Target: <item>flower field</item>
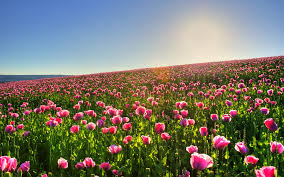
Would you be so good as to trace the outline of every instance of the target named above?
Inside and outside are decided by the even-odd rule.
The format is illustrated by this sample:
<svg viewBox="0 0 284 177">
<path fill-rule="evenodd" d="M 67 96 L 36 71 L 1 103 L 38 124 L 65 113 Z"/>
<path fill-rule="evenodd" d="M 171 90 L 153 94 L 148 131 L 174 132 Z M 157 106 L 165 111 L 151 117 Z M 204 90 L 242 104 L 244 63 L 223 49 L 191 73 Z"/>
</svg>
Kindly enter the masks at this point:
<svg viewBox="0 0 284 177">
<path fill-rule="evenodd" d="M 224 177 L 228 176 L 243 177 L 265 177 L 284 176 L 284 117 L 284 100 L 283 96 L 284 88 L 284 56 L 275 57 L 175 66 L 77 76 L 5 83 L 0 84 L 0 172 L 2 176 L 71 176 L 142 176 L 157 177 L 162 176 L 169 177 L 181 176 Z"/>
</svg>

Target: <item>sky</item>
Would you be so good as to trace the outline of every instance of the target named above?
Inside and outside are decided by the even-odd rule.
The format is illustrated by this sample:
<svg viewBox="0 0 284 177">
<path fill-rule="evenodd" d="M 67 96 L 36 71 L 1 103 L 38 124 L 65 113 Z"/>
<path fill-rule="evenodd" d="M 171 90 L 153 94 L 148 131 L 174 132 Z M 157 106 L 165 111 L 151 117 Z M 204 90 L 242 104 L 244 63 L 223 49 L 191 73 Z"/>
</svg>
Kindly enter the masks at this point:
<svg viewBox="0 0 284 177">
<path fill-rule="evenodd" d="M 0 4 L 0 74 L 64 74 L 73 75 L 134 69 L 139 68 L 186 64 L 215 61 L 284 55 L 284 1 L 248 0 L 219 0 L 215 1 L 209 0 L 154 0 L 27 0 L 2 0 Z"/>
</svg>

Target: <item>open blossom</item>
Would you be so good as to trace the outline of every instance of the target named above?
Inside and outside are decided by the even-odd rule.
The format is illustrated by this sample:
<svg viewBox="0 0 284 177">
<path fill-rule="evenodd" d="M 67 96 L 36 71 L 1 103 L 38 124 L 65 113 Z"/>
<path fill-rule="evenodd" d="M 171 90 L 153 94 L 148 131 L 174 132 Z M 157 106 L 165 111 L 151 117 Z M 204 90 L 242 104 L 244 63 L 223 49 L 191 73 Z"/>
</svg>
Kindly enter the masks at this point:
<svg viewBox="0 0 284 177">
<path fill-rule="evenodd" d="M 270 119 L 266 119 L 264 122 L 264 123 L 269 130 L 274 132 L 275 131 L 279 128 L 278 127 L 276 123 L 274 122 L 273 118 L 268 118 Z"/>
<path fill-rule="evenodd" d="M 120 116 L 116 116 L 111 119 L 111 120 L 114 125 L 117 125 L 122 123 L 122 118 Z"/>
<path fill-rule="evenodd" d="M 62 110 L 58 112 L 55 114 L 59 117 L 68 117 L 70 112 L 67 110 Z"/>
<path fill-rule="evenodd" d="M 114 144 L 110 146 L 109 149 L 108 149 L 111 154 L 115 154 L 119 153 L 122 149 L 122 148 L 119 144 L 118 146 Z"/>
<path fill-rule="evenodd" d="M 0 170 L 3 171 L 14 172 L 16 170 L 17 166 L 17 162 L 16 158 L 12 158 L 8 156 L 1 156 L 0 159 Z"/>
<path fill-rule="evenodd" d="M 159 134 L 163 133 L 165 129 L 165 124 L 161 123 L 156 123 L 155 126 L 156 133 Z"/>
<path fill-rule="evenodd" d="M 55 120 L 50 120 L 46 122 L 46 125 L 49 127 L 54 127 L 58 126 L 59 123 Z"/>
<path fill-rule="evenodd" d="M 99 167 L 104 170 L 109 171 L 111 168 L 111 166 L 109 162 L 103 162 L 105 163 L 101 163 Z"/>
<path fill-rule="evenodd" d="M 260 109 L 261 113 L 264 114 L 269 114 L 269 109 L 264 107 Z"/>
<path fill-rule="evenodd" d="M 198 152 L 198 147 L 193 145 L 188 146 L 190 147 L 186 147 L 186 151 L 191 154 L 195 153 L 193 152 Z"/>
<path fill-rule="evenodd" d="M 284 146 L 279 142 L 274 141 L 273 143 L 271 140 L 270 146 L 270 150 L 273 154 L 274 153 L 282 154 L 284 150 Z"/>
<path fill-rule="evenodd" d="M 15 129 L 13 125 L 7 125 L 5 128 L 5 132 L 10 133 L 14 133 L 16 131 L 16 127 Z"/>
<path fill-rule="evenodd" d="M 214 148 L 223 150 L 226 146 L 228 146 L 229 143 L 230 145 L 230 141 L 229 141 L 223 136 L 218 135 L 214 137 L 213 140 L 214 144 Z"/>
<path fill-rule="evenodd" d="M 17 129 L 21 130 L 24 129 L 24 125 L 23 124 L 19 124 L 18 126 L 17 124 Z"/>
<path fill-rule="evenodd" d="M 150 144 L 151 140 L 152 139 L 148 136 L 146 136 L 142 135 L 141 137 L 143 141 L 143 143 L 147 145 Z"/>
<path fill-rule="evenodd" d="M 181 118 L 180 124 L 181 126 L 186 127 L 189 125 L 188 119 L 183 118 L 182 120 Z"/>
<path fill-rule="evenodd" d="M 131 130 L 131 126 L 132 128 L 131 123 L 125 123 L 125 125 L 124 123 L 122 127 L 123 129 L 123 130 L 127 131 Z"/>
<path fill-rule="evenodd" d="M 216 114 L 211 114 L 211 118 L 213 121 L 217 121 L 218 119 L 218 115 Z"/>
<path fill-rule="evenodd" d="M 17 172 L 23 171 L 22 172 L 22 173 L 27 172 L 29 171 L 30 167 L 30 161 L 25 161 L 27 162 L 22 163 L 18 169 Z"/>
<path fill-rule="evenodd" d="M 172 137 L 167 133 L 162 133 L 161 136 L 162 139 L 167 141 Z"/>
<path fill-rule="evenodd" d="M 246 165 L 251 164 L 253 165 L 251 166 L 255 166 L 257 163 L 259 159 L 254 156 L 250 155 L 248 156 L 246 156 L 244 160 L 246 164 Z"/>
<path fill-rule="evenodd" d="M 104 127 L 103 129 L 102 127 L 102 133 L 105 134 L 109 132 L 109 128 Z"/>
<path fill-rule="evenodd" d="M 236 150 L 242 154 L 246 154 L 248 152 L 248 148 L 246 147 L 244 142 L 239 142 L 235 144 L 235 150 Z"/>
<path fill-rule="evenodd" d="M 96 128 L 96 124 L 92 122 L 91 122 L 86 125 L 87 129 L 91 130 L 92 131 Z"/>
<path fill-rule="evenodd" d="M 117 126 L 112 126 L 108 128 L 109 133 L 111 134 L 115 134 L 117 130 Z"/>
<path fill-rule="evenodd" d="M 226 122 L 230 122 L 231 120 L 231 116 L 227 114 L 224 114 L 222 117 L 223 121 Z"/>
<path fill-rule="evenodd" d="M 188 110 L 181 110 L 180 113 L 183 118 L 186 118 L 188 115 Z"/>
<path fill-rule="evenodd" d="M 77 121 L 81 120 L 84 116 L 84 113 L 82 112 L 78 112 L 80 113 L 76 113 L 73 117 L 74 120 Z"/>
<path fill-rule="evenodd" d="M 83 169 L 85 166 L 83 162 L 78 162 L 75 166 L 76 169 Z"/>
<path fill-rule="evenodd" d="M 229 107 L 231 107 L 233 103 L 231 101 L 227 100 L 226 99 L 225 104 Z"/>
<path fill-rule="evenodd" d="M 207 127 L 201 127 L 199 130 L 201 135 L 203 136 L 207 136 L 208 134 L 208 132 Z"/>
<path fill-rule="evenodd" d="M 85 111 L 83 112 L 89 116 L 94 117 L 96 117 L 97 116 L 94 110 L 87 110 L 89 111 Z"/>
<path fill-rule="evenodd" d="M 205 154 L 203 154 L 193 153 L 192 155 L 191 153 L 190 163 L 192 168 L 195 169 L 199 170 L 203 170 L 207 168 L 209 168 L 213 166 L 213 161 L 211 157 Z"/>
<path fill-rule="evenodd" d="M 256 177 L 275 177 L 276 175 L 276 167 L 272 166 L 265 166 L 261 168 L 258 170 L 257 168 L 255 171 Z"/>
<path fill-rule="evenodd" d="M 16 113 L 12 113 L 11 116 L 13 118 L 18 118 L 19 116 L 20 115 Z"/>
<path fill-rule="evenodd" d="M 73 133 L 78 133 L 79 131 L 80 126 L 78 125 L 74 125 L 70 128 L 70 132 Z"/>
<path fill-rule="evenodd" d="M 195 124 L 195 120 L 193 119 L 188 119 L 188 124 L 190 125 L 194 125 Z"/>
<path fill-rule="evenodd" d="M 63 169 L 69 168 L 68 167 L 68 163 L 66 159 L 65 161 L 65 159 L 61 157 L 62 158 L 58 159 L 58 168 Z"/>
<path fill-rule="evenodd" d="M 231 117 L 233 117 L 237 116 L 237 110 L 231 110 L 229 113 Z"/>
<path fill-rule="evenodd" d="M 141 106 L 137 107 L 137 108 L 135 112 L 137 115 L 144 115 L 146 111 L 146 108 L 142 106 Z"/>
<path fill-rule="evenodd" d="M 132 142 L 133 137 L 130 135 L 126 136 L 123 140 L 123 143 L 126 144 L 128 144 L 131 140 Z"/>
<path fill-rule="evenodd" d="M 83 162 L 84 166 L 84 167 L 89 168 L 93 168 L 95 165 L 95 163 L 92 158 L 86 157 Z"/>
</svg>

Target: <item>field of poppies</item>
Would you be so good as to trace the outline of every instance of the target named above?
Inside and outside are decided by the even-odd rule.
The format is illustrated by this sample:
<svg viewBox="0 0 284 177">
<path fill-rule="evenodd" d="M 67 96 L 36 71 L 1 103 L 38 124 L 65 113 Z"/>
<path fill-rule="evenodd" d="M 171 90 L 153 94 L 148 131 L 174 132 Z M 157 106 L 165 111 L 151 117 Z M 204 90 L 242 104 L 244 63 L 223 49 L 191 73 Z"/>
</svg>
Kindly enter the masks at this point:
<svg viewBox="0 0 284 177">
<path fill-rule="evenodd" d="M 51 177 L 68 176 L 72 177 L 87 176 L 112 176 L 173 177 L 177 176 L 186 177 L 190 176 L 219 177 L 233 176 L 238 177 L 279 177 L 284 176 L 284 134 L 283 121 L 284 100 L 283 96 L 284 88 L 284 56 L 187 65 L 141 69 L 136 70 L 28 81 L 9 82 L 0 84 L 0 169 L 1 176 L 34 176 Z"/>
</svg>

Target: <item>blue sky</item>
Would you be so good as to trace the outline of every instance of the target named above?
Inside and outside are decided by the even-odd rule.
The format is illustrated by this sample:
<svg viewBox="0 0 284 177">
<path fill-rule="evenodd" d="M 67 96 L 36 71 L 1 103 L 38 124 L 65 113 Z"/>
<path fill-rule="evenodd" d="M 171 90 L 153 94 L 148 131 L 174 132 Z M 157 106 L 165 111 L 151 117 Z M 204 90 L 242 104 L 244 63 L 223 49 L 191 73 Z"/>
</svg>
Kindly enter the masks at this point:
<svg viewBox="0 0 284 177">
<path fill-rule="evenodd" d="M 200 1 L 146 0 L 108 0 L 104 1 L 94 0 L 12 0 L 0 1 L 0 74 L 84 74 L 140 68 L 223 60 L 237 59 L 268 56 L 284 55 L 284 1 L 250 0 L 229 1 L 225 0 L 214 1 L 204 0 Z"/>
</svg>

